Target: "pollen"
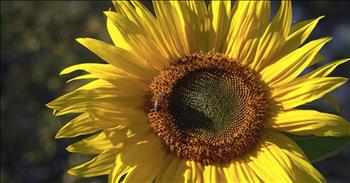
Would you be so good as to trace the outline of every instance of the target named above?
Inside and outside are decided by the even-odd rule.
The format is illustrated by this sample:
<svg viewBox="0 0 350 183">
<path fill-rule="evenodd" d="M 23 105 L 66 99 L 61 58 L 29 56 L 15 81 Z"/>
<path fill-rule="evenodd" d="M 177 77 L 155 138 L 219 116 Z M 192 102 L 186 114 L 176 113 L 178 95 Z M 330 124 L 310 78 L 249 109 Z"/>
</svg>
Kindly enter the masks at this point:
<svg viewBox="0 0 350 183">
<path fill-rule="evenodd" d="M 180 157 L 196 161 L 204 164 L 221 163 L 227 162 L 246 153 L 255 147 L 259 141 L 260 133 L 264 125 L 267 102 L 265 88 L 258 75 L 254 70 L 242 65 L 235 60 L 218 53 L 210 52 L 199 52 L 182 58 L 159 73 L 149 86 L 149 95 L 147 104 L 149 121 L 153 130 L 162 140 L 169 150 L 175 153 Z"/>
</svg>

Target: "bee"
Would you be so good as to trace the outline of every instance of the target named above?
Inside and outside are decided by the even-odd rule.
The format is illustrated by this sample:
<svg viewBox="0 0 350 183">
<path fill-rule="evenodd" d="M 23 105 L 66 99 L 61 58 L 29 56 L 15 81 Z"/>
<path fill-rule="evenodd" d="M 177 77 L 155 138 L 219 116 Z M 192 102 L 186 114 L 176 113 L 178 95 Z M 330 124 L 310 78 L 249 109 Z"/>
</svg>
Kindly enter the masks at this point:
<svg viewBox="0 0 350 183">
<path fill-rule="evenodd" d="M 163 98 L 165 95 L 165 93 L 161 93 L 157 99 L 155 101 L 153 107 L 154 111 L 159 112 L 161 107 L 161 103 L 163 99 Z"/>
</svg>

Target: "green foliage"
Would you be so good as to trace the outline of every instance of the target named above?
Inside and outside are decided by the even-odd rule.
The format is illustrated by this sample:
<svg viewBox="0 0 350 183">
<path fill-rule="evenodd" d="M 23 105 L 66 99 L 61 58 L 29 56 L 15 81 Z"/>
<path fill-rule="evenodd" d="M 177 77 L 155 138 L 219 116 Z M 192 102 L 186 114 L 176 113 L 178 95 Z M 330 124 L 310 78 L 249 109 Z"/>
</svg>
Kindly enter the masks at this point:
<svg viewBox="0 0 350 183">
<path fill-rule="evenodd" d="M 303 150 L 306 155 L 310 160 L 312 162 L 317 162 L 336 155 L 346 146 L 350 144 L 350 137 L 327 137 L 305 136 L 300 136 L 292 135 L 288 134 L 288 136 L 294 140 Z"/>
</svg>

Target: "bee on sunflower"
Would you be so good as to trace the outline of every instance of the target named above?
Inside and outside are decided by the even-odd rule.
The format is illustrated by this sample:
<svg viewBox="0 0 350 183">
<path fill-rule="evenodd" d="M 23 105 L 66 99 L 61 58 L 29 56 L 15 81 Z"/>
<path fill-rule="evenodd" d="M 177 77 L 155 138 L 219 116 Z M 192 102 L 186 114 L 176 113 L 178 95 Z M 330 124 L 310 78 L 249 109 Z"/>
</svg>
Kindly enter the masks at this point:
<svg viewBox="0 0 350 183">
<path fill-rule="evenodd" d="M 350 60 L 350 58 L 334 61 L 307 74 L 300 75 L 305 69 L 323 59 L 319 51 L 332 38 L 326 37 L 304 43 L 321 17 L 304 21 L 291 26 L 292 10 L 290 1 L 282 1 L 278 11 L 270 21 L 270 1 L 238 1 L 232 6 L 230 1 L 211 1 L 207 6 L 204 1 L 153 1 L 154 15 L 139 1 L 113 1 L 116 11 L 106 11 L 108 31 L 114 44 L 110 44 L 90 38 L 80 38 L 76 40 L 108 63 L 107 64 L 89 63 L 75 65 L 62 70 L 61 74 L 67 74 L 79 70 L 85 71 L 89 74 L 78 76 L 72 80 L 95 79 L 89 83 L 51 102 L 47 106 L 55 111 L 55 115 L 78 114 L 57 133 L 56 138 L 69 138 L 93 133 L 93 135 L 69 146 L 67 150 L 74 153 L 98 155 L 90 161 L 72 168 L 67 172 L 73 175 L 87 177 L 108 175 L 110 183 L 126 182 L 325 182 L 324 178 L 311 164 L 306 148 L 296 139 L 306 137 L 320 137 L 345 138 L 349 142 L 350 124 L 338 115 L 296 108 L 322 97 L 345 83 L 348 78 L 328 76 L 337 66 Z"/>
</svg>

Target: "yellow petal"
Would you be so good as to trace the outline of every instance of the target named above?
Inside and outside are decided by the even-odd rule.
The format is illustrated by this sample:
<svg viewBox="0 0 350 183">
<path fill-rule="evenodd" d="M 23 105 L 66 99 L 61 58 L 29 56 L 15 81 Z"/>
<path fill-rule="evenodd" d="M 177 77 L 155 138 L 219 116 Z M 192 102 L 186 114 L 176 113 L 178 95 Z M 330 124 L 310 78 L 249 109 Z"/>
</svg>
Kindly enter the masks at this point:
<svg viewBox="0 0 350 183">
<path fill-rule="evenodd" d="M 204 182 L 210 182 L 215 183 L 226 182 L 226 175 L 224 173 L 222 168 L 221 168 L 217 165 L 206 165 L 208 166 L 204 166 L 204 173 L 203 171 Z"/>
<path fill-rule="evenodd" d="M 94 91 L 96 92 L 79 90 L 77 91 L 71 92 L 56 99 L 48 104 L 46 105 L 49 107 L 53 109 L 60 110 L 54 115 L 61 115 L 62 111 L 65 111 L 69 109 L 71 110 L 79 108 L 91 106 L 91 107 L 95 106 L 99 106 L 99 105 L 114 102 L 118 101 L 118 99 L 117 95 L 115 95 L 108 93 L 108 89 L 107 91 L 106 89 L 104 94 L 103 91 Z M 86 112 L 88 111 L 82 111 L 78 110 L 72 113 Z M 90 96 L 98 96 L 94 98 Z M 98 92 L 103 92 L 101 93 Z"/>
<path fill-rule="evenodd" d="M 209 7 L 209 14 L 212 26 L 213 31 L 209 36 L 209 49 L 213 49 L 213 50 L 218 52 L 222 52 L 222 48 L 230 26 L 227 22 L 230 22 L 231 18 L 231 1 L 211 1 Z"/>
<path fill-rule="evenodd" d="M 179 58 L 194 52 L 201 51 L 207 51 L 208 39 L 203 39 L 203 37 L 208 37 L 208 33 L 210 29 L 210 23 L 207 10 L 204 1 L 153 1 L 153 5 L 157 19 L 163 33 L 162 35 L 168 47 L 173 49 L 175 54 L 175 58 Z"/>
<path fill-rule="evenodd" d="M 117 28 L 109 18 L 108 17 L 106 23 L 107 27 L 107 30 L 109 34 L 109 35 L 112 40 L 114 44 L 115 45 L 123 49 L 128 50 L 132 50 L 132 49 L 129 45 L 129 43 L 125 40 L 123 35 Z"/>
<path fill-rule="evenodd" d="M 86 63 L 82 64 L 79 64 L 70 66 L 66 68 L 60 72 L 60 75 L 67 74 L 80 70 L 85 71 L 92 74 L 89 74 L 78 76 L 67 81 L 67 83 L 71 82 L 72 81 L 83 79 L 101 79 L 109 82 L 113 84 L 114 83 L 119 79 L 116 78 L 123 78 L 128 77 L 128 76 L 124 74 L 121 70 L 110 64 L 87 63 Z"/>
<path fill-rule="evenodd" d="M 311 164 L 297 144 L 286 136 L 278 132 L 267 130 L 269 131 L 265 131 L 264 135 L 266 139 L 267 139 L 281 148 L 284 153 L 288 156 L 291 161 L 293 165 L 293 169 L 295 174 L 294 177 L 294 182 L 326 182 L 326 181 L 322 176 Z"/>
<path fill-rule="evenodd" d="M 344 59 L 333 61 L 307 74 L 306 74 L 303 76 L 296 78 L 296 82 L 298 80 L 309 79 L 319 77 L 327 77 L 335 68 L 341 64 L 348 62 L 350 59 L 350 58 L 345 58 L 347 59 Z M 339 114 L 340 110 L 340 109 L 338 104 L 334 97 L 333 97 L 329 94 L 325 94 L 323 98 L 329 102 Z M 314 61 L 317 62 L 319 61 Z M 319 56 L 321 56 L 320 54 Z M 316 57 L 317 59 L 317 56 Z"/>
<path fill-rule="evenodd" d="M 129 19 L 130 20 L 137 25 L 140 25 L 142 20 L 139 18 L 136 12 L 134 7 L 129 3 L 131 2 L 125 1 L 117 1 L 113 0 L 112 2 L 115 8 L 118 13 L 119 14 L 123 15 Z"/>
<path fill-rule="evenodd" d="M 349 61 L 350 61 L 350 58 L 345 58 L 347 59 L 344 59 L 333 61 L 329 63 L 328 64 L 321 67 L 297 79 L 303 79 L 308 78 L 308 79 L 312 78 L 321 77 L 327 77 L 335 68 L 341 64 L 345 63 Z"/>
<path fill-rule="evenodd" d="M 112 168 L 110 172 L 108 179 L 108 183 L 118 183 L 122 182 L 120 181 L 121 179 L 126 173 L 131 172 L 135 169 L 136 166 L 131 167 L 123 163 L 121 159 L 121 154 L 116 155 L 115 164 Z"/>
<path fill-rule="evenodd" d="M 277 130 L 286 132 L 298 135 L 304 135 L 327 136 L 350 136 L 350 124 L 344 119 L 339 116 L 331 114 L 323 113 L 317 111 L 311 110 L 289 110 L 291 111 L 282 112 L 277 115 L 276 119 L 271 122 L 268 126 Z"/>
<path fill-rule="evenodd" d="M 102 130 L 106 133 L 109 131 L 116 132 L 116 130 L 122 130 L 126 131 L 121 133 L 128 134 L 129 132 L 124 130 L 128 130 L 133 133 L 128 135 L 128 137 L 133 135 L 134 132 L 138 135 L 149 133 L 150 127 L 148 123 L 147 124 L 148 118 L 144 111 L 134 110 L 127 110 L 115 109 L 111 111 L 107 111 L 101 107 L 100 110 L 90 111 L 81 115 L 74 119 L 70 122 L 58 132 L 56 138 L 65 138 L 79 135 L 86 134 L 92 131 Z M 112 142 L 121 142 L 119 138 L 114 141 L 113 136 L 111 138 Z"/>
<path fill-rule="evenodd" d="M 186 25 L 192 25 L 190 26 L 189 27 L 189 31 L 188 35 L 190 44 L 190 49 L 191 53 L 195 52 L 204 51 L 209 51 L 208 49 L 212 50 L 211 49 L 213 48 L 208 48 L 208 40 L 209 33 L 211 30 L 211 24 L 207 7 L 204 1 L 202 0 L 198 0 L 200 1 L 182 1 L 186 5 L 181 10 L 184 17 L 188 17 L 187 20 Z M 202 38 L 207 38 L 205 39 Z"/>
<path fill-rule="evenodd" d="M 347 78 L 337 77 L 327 77 L 325 78 L 321 78 L 305 79 L 292 82 L 285 86 L 279 87 L 272 91 L 272 97 L 282 108 L 287 109 L 291 109 L 295 107 L 299 106 L 317 99 L 323 96 L 327 93 L 335 89 L 344 84 L 347 80 Z"/>
<path fill-rule="evenodd" d="M 259 177 L 259 178 L 265 182 L 324 182 L 323 178 L 316 169 L 314 169 L 305 156 L 301 149 L 291 140 L 287 137 L 280 133 L 269 130 L 265 130 L 262 135 L 262 142 L 258 148 L 258 152 L 250 154 L 246 159 L 247 163 L 254 171 Z"/>
<path fill-rule="evenodd" d="M 131 29 L 134 31 L 129 31 L 126 29 L 117 31 L 122 32 L 118 36 L 122 38 L 130 39 L 131 33 L 137 31 L 139 31 L 137 36 L 131 36 L 135 39 L 141 39 L 140 35 L 142 34 L 142 41 L 147 43 L 143 46 L 151 45 L 160 53 L 154 54 L 149 53 L 141 48 L 138 41 L 134 41 L 130 40 L 125 42 L 129 45 L 127 50 L 133 51 L 140 55 L 140 50 L 145 55 L 149 56 L 153 56 L 153 60 L 151 62 L 157 61 L 159 65 L 163 64 L 167 65 L 169 60 L 176 60 L 178 57 L 174 51 L 176 52 L 172 46 L 168 41 L 168 37 L 164 35 L 161 28 L 159 23 L 153 15 L 141 2 L 135 1 L 131 1 L 131 5 L 128 1 L 113 1 L 113 5 L 114 4 L 118 13 L 128 19 L 138 28 L 136 29 Z M 117 20 L 113 23 L 117 25 L 120 23 L 120 20 Z M 158 57 L 163 58 L 160 56 L 164 56 L 163 60 L 159 60 Z M 146 47 L 145 49 L 150 49 Z"/>
<path fill-rule="evenodd" d="M 289 35 L 288 36 L 284 46 L 283 45 L 283 49 L 278 54 L 279 56 L 283 56 L 291 52 L 296 49 L 305 42 L 319 21 L 319 20 L 323 18 L 325 16 L 321 16 L 315 19 L 303 21 L 298 23 L 292 27 Z"/>
<path fill-rule="evenodd" d="M 285 135 L 280 132 L 270 129 L 265 129 L 264 132 L 264 137 L 268 140 L 272 142 L 277 145 L 277 146 L 283 150 L 289 151 L 290 152 L 306 160 L 307 160 L 307 158 L 303 151 L 295 142 Z"/>
<path fill-rule="evenodd" d="M 210 182 L 217 182 L 215 178 L 215 166 L 205 166 L 204 169 L 203 176 L 205 181 Z"/>
<path fill-rule="evenodd" d="M 92 82 L 91 82 L 81 87 L 76 90 L 66 94 L 54 100 L 47 104 L 48 107 L 53 109 L 60 110 L 66 107 L 69 107 L 70 105 L 82 100 L 89 100 L 93 99 L 89 96 L 100 96 L 97 98 L 110 98 L 117 95 L 115 93 L 113 90 L 115 90 L 115 86 L 114 86 L 110 83 L 103 80 L 97 80 Z M 95 95 L 91 94 L 95 93 Z"/>
<path fill-rule="evenodd" d="M 107 136 L 105 132 L 101 132 L 101 133 L 89 137 L 75 143 L 67 147 L 67 151 L 74 153 L 87 154 L 98 154 L 106 150 L 110 149 L 114 147 L 114 145 L 111 141 Z M 118 136 L 122 137 L 122 134 Z M 122 140 L 121 138 L 120 141 Z"/>
<path fill-rule="evenodd" d="M 113 131 L 112 127 L 113 128 L 120 128 L 132 130 L 138 130 L 134 132 L 145 132 L 150 129 L 150 125 L 148 123 L 148 117 L 146 113 L 142 110 L 125 110 L 117 109 L 120 111 L 108 112 L 98 111 L 91 113 L 91 116 L 95 118 L 95 120 L 99 121 L 95 124 L 105 130 L 109 130 Z M 138 129 L 141 128 L 142 130 Z"/>
<path fill-rule="evenodd" d="M 125 78 L 115 78 L 117 83 L 113 83 L 118 86 L 117 87 L 110 83 L 102 80 L 97 80 L 85 85 L 74 91 L 64 95 L 47 104 L 48 107 L 53 109 L 60 110 L 55 114 L 56 116 L 71 113 L 93 112 L 98 109 L 99 110 L 105 111 L 112 108 L 117 111 L 119 107 L 128 108 L 134 108 L 143 106 L 145 90 L 146 90 L 146 85 L 137 81 L 131 79 Z M 128 92 L 133 90 L 133 93 Z"/>
<path fill-rule="evenodd" d="M 326 16 L 320 16 L 320 17 L 313 19 L 303 21 L 299 22 L 292 27 L 288 36 L 288 40 L 291 39 L 296 39 L 300 40 L 299 46 L 300 45 L 308 38 L 308 37 L 316 26 L 319 21 L 320 20 Z"/>
<path fill-rule="evenodd" d="M 162 34 L 164 40 L 166 40 L 167 46 L 169 50 L 173 50 L 175 57 L 179 58 L 186 55 L 189 55 L 190 51 L 189 34 L 189 30 L 185 28 L 187 28 L 186 20 L 181 9 L 184 8 L 188 11 L 188 8 L 185 7 L 184 3 L 180 2 L 158 1 L 152 1 L 154 10 L 157 18 L 157 22 L 159 23 Z"/>
<path fill-rule="evenodd" d="M 295 168 L 295 173 L 297 178 L 296 182 L 312 182 L 325 183 L 326 181 L 326 180 L 318 171 L 318 170 L 313 167 L 310 162 L 309 162 L 304 159 L 299 157 L 294 154 L 289 152 L 290 151 L 285 151 L 285 153 L 289 156 L 292 161 L 294 166 L 298 168 Z"/>
<path fill-rule="evenodd" d="M 80 103 L 69 105 L 71 106 L 64 107 L 61 109 L 56 111 L 55 116 L 60 116 L 68 114 L 74 114 L 85 113 L 89 113 L 91 114 L 95 112 L 93 111 L 102 111 L 107 112 L 118 109 L 118 107 L 111 103 L 114 103 L 119 101 L 121 100 L 117 100 L 107 99 L 104 101 L 97 101 L 99 102 L 94 101 L 86 102 L 88 101 L 82 102 L 78 102 Z"/>
<path fill-rule="evenodd" d="M 66 68 L 60 72 L 60 75 L 67 74 L 80 70 L 85 71 L 92 74 L 89 74 L 78 76 L 67 81 L 67 83 L 71 82 L 72 81 L 83 79 L 102 79 L 109 82 L 113 84 L 114 83 L 119 79 L 117 78 L 124 78 L 128 77 L 128 76 L 123 73 L 123 71 L 117 68 L 110 64 L 87 63 L 86 63 L 82 64 L 79 64 L 70 66 Z M 132 78 L 129 77 L 130 79 L 134 79 Z M 145 81 L 140 80 L 143 82 Z"/>
<path fill-rule="evenodd" d="M 317 40 L 312 41 L 300 48 L 285 56 L 275 63 L 269 66 L 262 70 L 261 74 L 264 81 L 271 87 L 275 87 L 280 86 L 291 81 L 297 77 L 312 61 L 316 55 L 326 42 L 330 41 L 330 38 L 322 38 Z"/>
<path fill-rule="evenodd" d="M 128 46 L 124 48 L 129 50 L 128 51 L 134 55 L 143 55 L 139 59 L 144 62 L 146 66 L 151 66 L 158 70 L 163 70 L 163 68 L 169 64 L 165 54 L 159 47 L 152 39 L 152 37 L 147 36 L 140 26 L 137 25 L 125 17 L 117 13 L 110 11 L 105 11 L 104 13 L 113 24 L 120 33 L 119 37 L 126 41 Z M 119 46 L 117 43 L 117 47 Z"/>
<path fill-rule="evenodd" d="M 125 50 L 103 42 L 95 39 L 87 38 L 78 38 L 77 41 L 86 47 L 91 51 L 107 62 L 113 65 L 123 71 L 126 75 L 142 79 L 151 80 L 155 74 L 155 70 L 148 66 L 146 62 L 142 59 L 135 55 Z"/>
<path fill-rule="evenodd" d="M 223 167 L 223 170 L 226 176 L 227 182 L 233 182 L 248 183 L 252 182 L 257 183 L 261 182 L 260 180 L 255 173 L 246 163 L 246 162 L 238 160 L 234 160 L 228 167 Z"/>
<path fill-rule="evenodd" d="M 313 64 L 319 63 L 325 60 L 325 57 L 320 53 L 318 53 L 314 58 L 309 65 L 310 66 L 315 65 Z"/>
<path fill-rule="evenodd" d="M 77 89 L 75 90 L 93 90 L 97 88 L 112 88 L 116 87 L 111 84 L 111 83 L 104 80 L 95 80 L 93 81 L 88 83 L 84 85 L 83 85 Z"/>
<path fill-rule="evenodd" d="M 236 59 L 240 62 L 245 64 L 253 59 L 254 54 L 250 53 L 246 50 L 255 50 L 257 46 L 257 41 L 250 41 L 250 40 L 260 36 L 266 28 L 269 20 L 270 12 L 270 2 L 264 1 L 237 1 L 237 8 L 231 20 L 229 31 L 226 40 L 226 46 L 223 51 L 229 57 Z M 247 56 L 251 55 L 251 57 Z"/>
<path fill-rule="evenodd" d="M 124 180 L 126 182 L 151 182 L 153 181 L 163 165 L 166 155 L 166 150 L 158 138 L 159 137 L 154 136 L 153 138 L 148 139 L 148 143 L 140 144 L 129 148 L 126 152 L 121 155 L 121 161 L 129 166 L 136 166 L 134 170 L 128 173 Z"/>
<path fill-rule="evenodd" d="M 160 35 L 158 34 L 159 28 L 157 25 L 155 16 L 149 10 L 142 2 L 133 0 L 131 2 L 135 9 L 131 11 L 134 12 L 136 17 L 141 21 L 138 21 L 139 25 L 147 32 L 147 35 L 151 35 L 152 38 L 158 38 L 156 37 Z M 125 0 L 124 2 L 120 1 L 115 1 L 118 3 L 125 3 Z"/>
<path fill-rule="evenodd" d="M 144 6 L 142 2 L 136 1 L 131 1 L 135 8 L 135 11 L 141 21 L 139 22 L 141 23 L 143 28 L 147 35 L 147 39 L 151 39 L 157 46 L 162 54 L 168 61 L 175 60 L 173 51 L 169 49 L 166 45 L 167 45 L 166 40 L 163 39 L 162 32 L 160 29 L 160 26 L 153 14 L 149 11 L 147 7 Z"/>
<path fill-rule="evenodd" d="M 81 75 L 68 80 L 66 83 L 68 83 L 79 80 L 92 79 L 102 79 L 108 81 L 110 79 L 107 75 L 101 74 L 84 74 L 86 75 Z"/>
<path fill-rule="evenodd" d="M 70 66 L 66 68 L 60 72 L 60 75 L 67 74 L 71 73 L 78 70 L 82 70 L 90 73 L 101 74 L 105 74 L 107 75 L 112 74 L 116 74 L 117 75 L 121 73 L 118 73 L 118 68 L 115 67 L 109 64 L 90 63 L 84 63 L 82 64 L 78 64 Z"/>
<path fill-rule="evenodd" d="M 169 161 L 167 164 L 159 174 L 156 179 L 155 182 L 164 183 L 168 183 L 187 182 L 192 182 L 190 181 L 192 178 L 188 176 L 190 176 L 191 169 L 190 168 L 186 163 L 186 160 L 182 159 L 181 159 L 175 155 L 173 155 L 169 154 Z"/>
<path fill-rule="evenodd" d="M 259 42 L 260 39 L 256 38 L 250 38 L 252 39 L 248 39 L 245 44 L 244 44 L 239 57 L 237 61 L 238 61 L 245 65 L 249 65 L 254 59 L 255 54 L 257 53 L 257 49 Z"/>
<path fill-rule="evenodd" d="M 58 131 L 55 137 L 56 138 L 69 138 L 87 134 L 95 132 L 99 130 L 99 128 L 94 124 L 93 120 L 89 114 L 88 113 L 84 113 L 80 115 L 74 118 L 74 119 L 70 121 Z"/>
<path fill-rule="evenodd" d="M 187 166 L 189 166 L 191 171 L 188 173 L 191 175 L 187 176 L 187 177 L 189 181 L 187 182 L 199 183 L 203 182 L 204 178 L 203 177 L 203 168 L 201 164 L 197 162 L 188 160 L 186 163 Z"/>
<path fill-rule="evenodd" d="M 284 37 L 286 37 L 289 35 L 291 23 L 292 21 L 292 5 L 290 0 L 285 1 L 281 2 L 281 6 L 279 12 L 277 12 L 276 18 L 280 24 L 281 30 L 283 33 Z"/>
<path fill-rule="evenodd" d="M 76 166 L 67 171 L 69 172 L 68 173 L 72 175 L 84 177 L 91 177 L 96 176 L 105 175 L 110 173 L 114 164 L 116 154 L 114 150 L 108 150 L 103 152 L 99 155 L 91 160 L 81 165 Z"/>
<path fill-rule="evenodd" d="M 258 45 L 257 49 L 256 54 L 252 63 L 251 67 L 258 71 L 259 71 L 272 63 L 272 59 L 276 57 L 275 55 L 281 50 L 289 33 L 290 26 L 292 18 L 292 6 L 290 1 L 281 1 L 280 8 L 276 15 L 268 26 L 266 30 L 260 39 Z"/>
<path fill-rule="evenodd" d="M 257 151 L 249 154 L 246 159 L 248 165 L 256 174 L 259 178 L 265 182 L 292 182 L 295 178 L 295 174 L 292 163 L 288 157 L 280 148 L 263 137 L 261 140 L 261 144 L 257 147 Z"/>
</svg>

